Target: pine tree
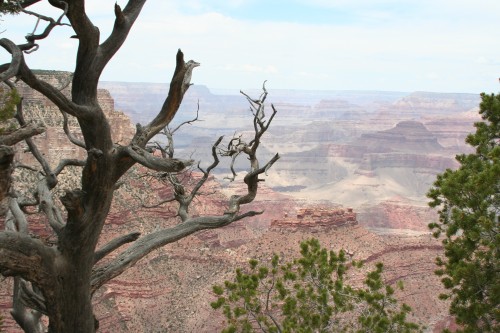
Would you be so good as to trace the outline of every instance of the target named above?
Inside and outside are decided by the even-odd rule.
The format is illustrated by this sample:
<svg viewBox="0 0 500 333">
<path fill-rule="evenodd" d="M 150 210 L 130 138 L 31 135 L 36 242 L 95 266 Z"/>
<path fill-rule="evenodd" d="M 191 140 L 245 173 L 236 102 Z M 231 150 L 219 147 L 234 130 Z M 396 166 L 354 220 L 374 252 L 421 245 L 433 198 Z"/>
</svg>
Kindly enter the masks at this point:
<svg viewBox="0 0 500 333">
<path fill-rule="evenodd" d="M 348 270 L 360 268 L 361 263 L 348 260 L 344 251 L 337 252 L 324 250 L 317 239 L 311 239 L 301 243 L 301 257 L 290 262 L 282 262 L 276 254 L 269 265 L 261 264 L 256 260 L 250 260 L 248 269 L 237 269 L 234 280 L 225 282 L 224 286 L 214 286 L 213 290 L 218 299 L 211 303 L 212 307 L 222 311 L 227 319 L 227 326 L 222 332 L 311 332 L 418 332 L 422 330 L 420 326 L 407 320 L 407 315 L 411 312 L 411 308 L 404 304 L 399 306 L 393 295 L 395 290 L 383 282 L 383 265 L 379 262 L 374 270 L 366 275 L 363 287 L 352 287 L 346 280 Z"/>
<path fill-rule="evenodd" d="M 476 149 L 474 153 L 458 155 L 456 159 L 461 164 L 457 170 L 447 170 L 438 177 L 428 196 L 432 199 L 430 206 L 439 208 L 440 221 L 429 225 L 437 238 L 444 234 L 443 242 L 445 250 L 445 258 L 437 258 L 437 262 L 440 267 L 435 273 L 442 277 L 442 282 L 448 292 L 440 297 L 444 299 L 451 299 L 450 313 L 456 317 L 457 323 L 463 325 L 463 332 L 500 332 L 500 236 L 499 231 L 500 193 L 500 95 L 481 94 L 480 112 L 483 121 L 475 124 L 476 132 L 467 137 L 466 142 Z"/>
</svg>

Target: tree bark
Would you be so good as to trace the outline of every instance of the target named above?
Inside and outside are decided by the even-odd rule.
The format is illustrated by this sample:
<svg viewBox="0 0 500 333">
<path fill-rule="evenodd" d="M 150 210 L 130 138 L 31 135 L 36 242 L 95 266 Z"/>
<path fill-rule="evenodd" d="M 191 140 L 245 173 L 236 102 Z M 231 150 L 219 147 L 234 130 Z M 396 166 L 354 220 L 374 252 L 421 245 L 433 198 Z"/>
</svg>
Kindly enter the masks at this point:
<svg viewBox="0 0 500 333">
<path fill-rule="evenodd" d="M 251 169 L 244 179 L 248 194 L 230 197 L 228 210 L 221 216 L 189 217 L 188 208 L 200 188 L 206 180 L 211 169 L 218 164 L 217 147 L 222 138 L 213 146 L 214 163 L 206 170 L 201 170 L 204 176 L 189 194 L 184 188 L 174 198 L 179 204 L 180 225 L 138 238 L 138 232 L 115 239 L 97 251 L 97 244 L 110 209 L 117 181 L 137 162 L 153 170 L 170 173 L 182 171 L 194 162 L 168 158 L 157 158 L 144 149 L 149 141 L 169 124 L 176 114 L 190 83 L 192 72 L 199 64 L 193 61 L 185 62 L 183 53 L 179 49 L 169 92 L 156 117 L 144 127 L 139 125 L 129 145 L 121 146 L 113 144 L 110 126 L 97 99 L 97 85 L 102 71 L 124 42 L 146 0 L 129 0 L 123 10 L 115 3 L 115 24 L 109 37 L 100 45 L 100 33 L 85 13 L 85 0 L 48 0 L 51 5 L 63 10 L 77 36 L 79 42 L 70 98 L 48 83 L 37 78 L 27 65 L 22 52 L 34 47 L 35 41 L 45 38 L 55 25 L 61 25 L 60 20 L 50 22 L 42 34 L 27 36 L 28 44 L 17 45 L 5 39 L 0 39 L 0 45 L 12 55 L 12 63 L 0 65 L 0 79 L 7 80 L 15 76 L 53 102 L 64 115 L 68 114 L 77 118 L 83 137 L 83 142 L 72 137 L 66 127 L 65 131 L 71 142 L 87 150 L 86 161 L 62 160 L 54 171 L 30 139 L 25 139 L 32 153 L 43 168 L 36 190 L 39 209 L 47 216 L 49 223 L 57 237 L 57 247 L 50 246 L 19 232 L 0 231 L 0 273 L 5 276 L 15 276 L 30 282 L 42 295 L 33 295 L 33 305 L 49 317 L 49 333 L 94 333 L 98 325 L 93 313 L 91 298 L 93 293 L 106 282 L 120 274 L 156 248 L 178 240 L 200 230 L 220 227 L 249 216 L 261 214 L 253 211 L 240 214 L 240 205 L 251 202 L 256 196 L 259 178 L 280 156 L 275 156 L 264 167 L 260 167 L 256 155 L 262 134 L 266 131 L 274 115 L 265 123 L 259 112 L 254 118 L 255 138 L 240 151 L 249 157 Z M 81 189 L 68 190 L 60 199 L 66 211 L 63 215 L 55 203 L 52 191 L 57 183 L 57 175 L 69 164 L 83 166 L 81 177 Z M 13 153 L 6 148 L 0 147 L 0 175 L 9 176 Z M 127 242 L 134 242 L 115 259 L 103 264 L 98 261 Z M 7 195 L 10 182 L 0 183 L 0 198 Z M 17 119 L 23 126 L 22 108 L 18 107 Z M 13 209 L 12 213 L 22 214 L 21 209 Z M 25 5 L 39 1 L 24 1 Z M 32 315 L 27 322 L 37 319 Z"/>
<path fill-rule="evenodd" d="M 9 191 L 11 182 L 12 164 L 14 156 L 14 151 L 11 147 L 7 146 L 0 146 L 0 204 L 6 198 Z M 2 204 L 5 208 L 6 208 L 6 204 Z M 4 215 L 3 213 L 0 215 Z"/>
</svg>

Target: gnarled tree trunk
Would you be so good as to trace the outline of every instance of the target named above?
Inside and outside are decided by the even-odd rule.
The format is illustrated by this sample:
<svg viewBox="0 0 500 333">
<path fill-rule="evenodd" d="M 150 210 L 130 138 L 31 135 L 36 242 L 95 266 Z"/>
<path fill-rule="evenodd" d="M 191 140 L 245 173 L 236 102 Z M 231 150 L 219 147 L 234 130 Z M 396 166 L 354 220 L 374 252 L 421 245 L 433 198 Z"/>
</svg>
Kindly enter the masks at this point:
<svg viewBox="0 0 500 333">
<path fill-rule="evenodd" d="M 123 10 L 115 3 L 115 24 L 110 36 L 101 43 L 99 32 L 85 13 L 85 0 L 49 0 L 50 4 L 64 11 L 58 20 L 54 20 L 38 15 L 39 20 L 46 20 L 47 25 L 41 34 L 28 34 L 26 44 L 17 45 L 7 39 L 0 39 L 0 45 L 12 55 L 12 62 L 0 66 L 0 80 L 12 84 L 9 80 L 15 76 L 45 96 L 56 105 L 66 118 L 69 114 L 77 119 L 83 135 L 83 142 L 71 136 L 65 127 L 69 140 L 87 151 L 87 158 L 83 161 L 61 160 L 56 168 L 52 169 L 31 139 L 26 139 L 27 145 L 43 170 L 36 185 L 36 204 L 46 216 L 57 240 L 54 247 L 29 236 L 27 232 L 27 221 L 15 197 L 10 198 L 9 222 L 12 228 L 0 233 L 0 273 L 4 276 L 12 276 L 19 280 L 19 292 L 15 294 L 21 301 L 13 311 L 13 316 L 27 332 L 41 313 L 49 317 L 49 333 L 93 333 L 98 326 L 92 307 L 92 295 L 98 288 L 127 269 L 156 248 L 178 240 L 200 230 L 220 227 L 261 212 L 240 213 L 240 206 L 251 202 L 256 196 L 260 175 L 266 172 L 280 156 L 275 156 L 261 168 L 256 155 L 262 135 L 266 132 L 276 112 L 266 121 L 264 114 L 265 89 L 259 100 L 248 99 L 254 113 L 254 137 L 248 144 L 234 138 L 224 153 L 228 156 L 247 155 L 251 167 L 244 179 L 247 189 L 247 194 L 232 196 L 228 203 L 228 209 L 222 216 L 189 216 L 189 206 L 219 160 L 221 137 L 214 145 L 212 151 L 213 163 L 205 170 L 198 167 L 203 176 L 193 189 L 188 190 L 175 181 L 175 174 L 192 165 L 193 161 L 178 160 L 172 156 L 156 157 L 145 148 L 151 139 L 168 125 L 175 115 L 189 86 L 192 72 L 199 64 L 193 61 L 185 62 L 183 53 L 179 50 L 176 57 L 176 66 L 165 102 L 155 118 L 145 126 L 138 125 L 136 133 L 128 145 L 121 146 L 112 143 L 110 126 L 97 100 L 97 86 L 100 75 L 108 62 L 122 45 L 146 0 L 129 0 Z M 171 174 L 175 191 L 173 200 L 178 202 L 179 224 L 142 237 L 136 232 L 116 238 L 100 249 L 96 247 L 111 206 L 117 182 L 136 162 L 152 170 Z M 67 18 L 79 41 L 70 99 L 55 87 L 37 78 L 25 62 L 23 52 L 36 50 L 36 42 L 47 37 L 52 29 L 62 24 L 63 17 Z M 69 190 L 60 199 L 67 214 L 62 213 L 54 202 L 53 191 L 59 176 L 66 165 L 82 166 L 81 188 Z M 9 174 L 12 156 L 8 148 L 0 148 L 0 173 Z M 124 244 L 133 242 L 129 248 L 104 264 L 100 263 L 101 259 Z M 16 116 L 21 126 L 26 126 L 21 105 Z M 6 196 L 9 186 L 9 182 L 0 185 L 0 195 Z M 21 7 L 26 8 L 39 1 L 21 1 Z"/>
</svg>

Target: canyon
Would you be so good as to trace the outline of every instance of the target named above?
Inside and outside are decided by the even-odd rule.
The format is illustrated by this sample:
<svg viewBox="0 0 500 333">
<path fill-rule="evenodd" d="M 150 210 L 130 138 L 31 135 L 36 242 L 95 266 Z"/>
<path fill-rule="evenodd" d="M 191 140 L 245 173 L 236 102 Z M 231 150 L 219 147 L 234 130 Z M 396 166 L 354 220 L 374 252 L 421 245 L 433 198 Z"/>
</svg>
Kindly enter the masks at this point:
<svg viewBox="0 0 500 333">
<path fill-rule="evenodd" d="M 266 179 L 266 185 L 276 191 L 306 202 L 327 202 L 352 207 L 358 214 L 360 224 L 370 227 L 374 220 L 386 218 L 385 227 L 399 229 L 399 221 L 386 212 L 387 205 L 396 204 L 399 210 L 406 209 L 416 217 L 408 227 L 412 230 L 427 231 L 427 224 L 437 216 L 428 208 L 426 194 L 438 173 L 457 166 L 454 155 L 469 151 L 464 139 L 473 129 L 474 122 L 480 119 L 478 113 L 479 95 L 423 92 L 331 91 L 293 91 L 269 89 L 268 101 L 276 107 L 278 113 L 264 141 L 262 154 L 265 158 L 279 151 L 281 158 Z M 179 131 L 176 137 L 176 145 L 186 155 L 202 161 L 209 159 L 208 150 L 215 138 L 222 134 L 231 136 L 236 131 L 244 134 L 248 129 L 251 113 L 244 97 L 237 91 L 223 91 L 213 94 L 207 87 L 193 85 L 185 98 L 177 123 L 194 118 L 198 109 L 201 121 L 193 123 L 186 131 Z M 101 86 L 112 93 L 119 109 L 130 115 L 134 122 L 146 122 L 161 105 L 161 98 L 168 90 L 168 85 L 139 83 L 102 82 Z M 220 180 L 229 173 L 228 167 L 221 166 L 216 175 Z M 259 96 L 260 90 L 243 91 L 251 96 Z"/>
<path fill-rule="evenodd" d="M 468 150 L 463 141 L 479 117 L 477 113 L 479 96 L 471 94 L 447 94 L 420 92 L 294 91 L 269 89 L 269 100 L 278 110 L 275 120 L 263 139 L 262 161 L 279 151 L 282 158 L 268 173 L 256 199 L 245 210 L 264 210 L 263 214 L 234 223 L 224 228 L 204 231 L 155 251 L 132 268 L 103 287 L 94 297 L 96 315 L 100 322 L 100 332 L 216 332 L 222 327 L 223 317 L 211 309 L 209 303 L 215 299 L 210 286 L 231 278 L 236 267 L 244 266 L 251 257 L 266 262 L 275 252 L 288 259 L 298 256 L 300 241 L 313 237 L 318 238 L 324 247 L 335 250 L 345 249 L 355 260 L 363 260 L 367 270 L 379 261 L 384 262 L 386 283 L 394 284 L 401 280 L 406 288 L 397 292 L 397 297 L 414 308 L 412 318 L 424 324 L 429 333 L 454 325 L 447 313 L 447 304 L 436 297 L 442 290 L 440 279 L 433 274 L 435 257 L 443 254 L 441 243 L 430 235 L 426 226 L 438 217 L 428 206 L 425 195 L 438 173 L 457 166 L 454 155 Z M 249 135 L 252 115 L 244 97 L 236 91 L 212 91 L 205 86 L 192 85 L 171 128 L 199 116 L 200 121 L 182 127 L 175 135 L 176 154 L 206 163 L 210 160 L 210 147 L 218 136 Z M 177 223 L 174 204 L 154 205 L 172 194 L 172 190 L 165 182 L 143 176 L 145 171 L 138 166 L 125 176 L 125 183 L 118 189 L 100 243 L 135 230 L 145 234 L 160 227 Z M 146 123 L 155 115 L 168 91 L 168 84 L 144 83 L 101 82 L 99 100 L 114 130 L 113 139 L 118 144 L 127 142 L 136 130 L 132 123 Z M 39 94 L 21 85 L 25 114 L 33 119 L 43 119 L 48 131 L 34 139 L 52 164 L 61 158 L 85 157 L 85 151 L 72 146 L 62 129 L 63 118 L 55 106 Z M 222 214 L 226 208 L 228 196 L 241 192 L 245 161 L 236 163 L 237 177 L 235 182 L 228 181 L 229 161 L 225 160 L 210 178 L 191 210 L 193 214 Z M 0 313 L 5 317 L 4 328 L 9 333 L 20 332 L 8 313 L 12 283 L 11 279 L 5 279 L 0 287 Z M 44 71 L 37 74 L 67 93 L 70 73 Z M 53 237 L 43 217 L 33 214 L 30 218 L 30 233 L 45 239 Z M 56 191 L 78 186 L 75 175 L 80 171 L 75 168 L 65 174 Z M 20 144 L 16 149 L 16 162 L 34 165 L 31 155 Z M 69 130 L 78 137 L 78 124 L 69 118 Z M 31 177 L 16 170 L 14 179 L 27 181 Z M 259 90 L 244 91 L 252 96 L 260 94 Z M 195 178 L 200 176 L 194 172 L 190 176 Z"/>
</svg>

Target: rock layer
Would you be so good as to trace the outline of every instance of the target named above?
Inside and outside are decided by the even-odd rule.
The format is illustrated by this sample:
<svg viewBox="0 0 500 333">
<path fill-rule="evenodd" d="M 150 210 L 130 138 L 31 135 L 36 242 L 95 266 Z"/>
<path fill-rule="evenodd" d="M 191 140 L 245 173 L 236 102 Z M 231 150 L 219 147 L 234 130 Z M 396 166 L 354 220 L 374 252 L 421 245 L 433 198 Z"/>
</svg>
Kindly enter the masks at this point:
<svg viewBox="0 0 500 333">
<path fill-rule="evenodd" d="M 458 108 L 465 110 L 469 104 L 450 102 L 448 97 L 435 108 L 426 96 L 412 96 L 409 100 L 396 102 L 403 94 L 380 94 L 381 102 L 375 93 L 367 94 L 352 100 L 353 92 L 343 92 L 329 97 L 327 93 L 307 94 L 304 98 L 288 91 L 280 100 L 283 116 L 266 136 L 264 153 L 279 151 L 284 156 L 272 170 L 256 201 L 244 210 L 265 210 L 262 215 L 240 221 L 221 229 L 204 231 L 155 251 L 135 266 L 103 287 L 94 297 L 96 316 L 100 320 L 101 332 L 215 332 L 221 329 L 223 317 L 211 310 L 209 303 L 213 297 L 211 286 L 233 276 L 235 268 L 246 264 L 249 258 L 267 260 L 275 252 L 288 259 L 298 256 L 300 240 L 317 237 L 325 247 L 336 250 L 344 249 L 356 259 L 367 261 L 367 267 L 383 260 L 386 269 L 385 280 L 392 284 L 401 279 L 406 287 L 396 296 L 414 308 L 414 317 L 430 328 L 451 325 L 447 313 L 447 305 L 435 297 L 443 290 L 435 274 L 434 258 L 442 253 L 441 245 L 428 234 L 421 232 L 428 216 L 416 208 L 432 177 L 440 168 L 447 167 L 452 155 L 441 143 L 448 136 L 442 128 L 446 114 Z M 112 209 L 104 229 L 101 245 L 114 237 L 138 230 L 143 234 L 178 223 L 175 205 L 169 204 L 147 209 L 142 204 L 152 205 L 171 196 L 173 191 L 164 183 L 144 177 L 139 168 L 128 174 L 125 183 L 116 193 Z M 192 89 L 185 104 L 194 111 L 199 99 L 201 112 L 206 112 L 206 128 L 194 127 L 179 142 L 185 148 L 197 142 L 209 145 L 218 131 L 246 126 L 250 113 L 239 97 L 212 95 L 204 87 Z M 27 114 L 44 120 L 50 129 L 36 141 L 51 162 L 62 157 L 85 157 L 85 152 L 70 145 L 61 129 L 61 117 L 54 105 L 35 92 L 23 86 Z M 241 186 L 222 182 L 219 174 L 209 180 L 190 212 L 195 215 L 224 213 L 229 195 L 241 193 Z M 149 89 L 147 84 L 136 84 L 133 90 L 125 83 L 113 85 L 127 100 L 117 103 L 134 109 L 132 115 L 140 122 L 148 121 L 148 112 L 155 109 L 166 93 L 165 85 L 158 85 L 145 96 L 136 91 Z M 118 131 L 113 134 L 116 142 L 126 141 L 133 133 L 133 128 L 123 114 L 115 111 L 112 98 L 106 91 L 99 91 L 99 98 L 108 119 Z M 0 286 L 0 310 L 5 319 L 5 331 L 19 333 L 8 313 L 10 305 L 11 278 Z M 397 124 L 395 113 L 405 106 L 401 119 L 412 120 L 424 110 L 430 110 L 441 117 L 439 123 L 432 123 L 432 131 L 425 129 L 424 119 Z M 33 214 L 30 218 L 30 232 L 47 241 L 51 238 L 50 229 L 43 218 Z M 70 73 L 38 73 L 66 92 Z M 275 192 L 274 187 L 305 198 L 300 200 Z M 30 156 L 18 151 L 18 160 L 30 163 Z M 70 128 L 78 136 L 77 124 L 70 119 Z M 335 203 L 342 203 L 355 209 L 343 208 Z M 463 133 L 465 125 L 452 134 Z M 378 232 L 365 229 L 363 224 Z M 415 202 L 407 199 L 416 196 Z"/>
</svg>

